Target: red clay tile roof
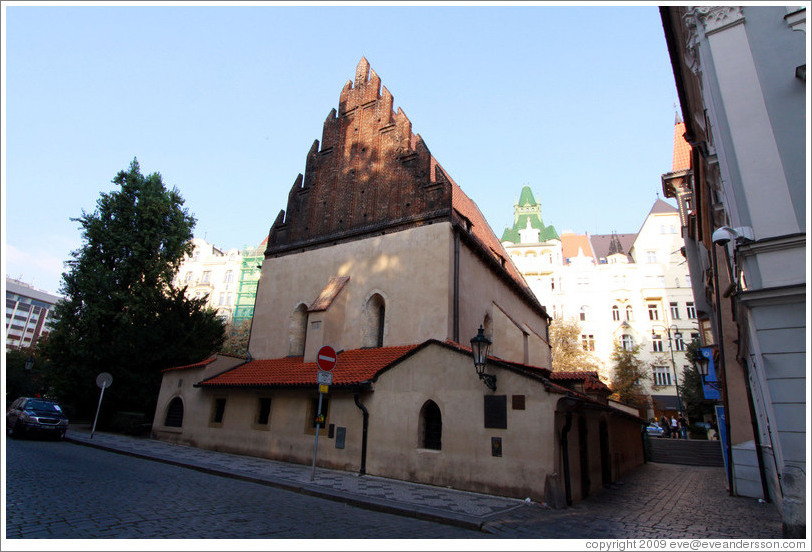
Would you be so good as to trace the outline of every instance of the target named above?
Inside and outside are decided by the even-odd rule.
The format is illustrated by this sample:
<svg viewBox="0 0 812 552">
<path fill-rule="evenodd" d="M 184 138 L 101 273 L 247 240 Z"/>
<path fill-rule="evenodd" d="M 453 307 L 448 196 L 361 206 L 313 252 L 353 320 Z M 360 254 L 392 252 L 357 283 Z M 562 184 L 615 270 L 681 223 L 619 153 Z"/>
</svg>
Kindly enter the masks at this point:
<svg viewBox="0 0 812 552">
<path fill-rule="evenodd" d="M 200 382 L 201 386 L 213 387 L 217 386 L 230 387 L 263 386 L 293 386 L 316 385 L 317 369 L 316 362 L 303 363 L 303 357 L 289 357 L 276 359 L 254 360 Z M 380 371 L 420 346 L 419 344 L 401 346 L 350 350 L 338 353 L 336 367 L 332 370 L 334 386 L 359 384 L 370 380 Z"/>
<path fill-rule="evenodd" d="M 167 368 L 161 371 L 166 372 L 176 370 L 188 369 L 193 368 L 201 368 L 206 366 L 215 360 L 216 360 L 216 356 L 212 356 L 202 361 L 197 363 L 181 366 Z"/>
<path fill-rule="evenodd" d="M 674 142 L 673 151 L 672 172 L 690 169 L 690 164 L 691 148 L 684 138 L 685 128 L 684 122 L 678 122 L 674 128 Z"/>
<path fill-rule="evenodd" d="M 506 250 L 489 225 L 474 201 L 468 197 L 457 183 L 443 171 L 452 185 L 452 208 L 471 222 L 471 233 L 484 247 L 489 255 L 503 266 L 508 275 L 523 289 L 533 297 L 535 297 L 524 278 L 515 266 Z M 443 168 L 432 158 L 433 164 L 436 165 L 435 171 Z"/>
<path fill-rule="evenodd" d="M 579 381 L 583 382 L 584 389 L 597 391 L 610 392 L 610 389 L 600 380 L 597 372 L 593 371 L 561 371 L 559 372 L 552 372 L 549 376 L 551 380 L 560 382 L 569 381 Z"/>
<path fill-rule="evenodd" d="M 331 304 L 341 291 L 350 278 L 349 276 L 336 277 L 335 276 L 330 278 L 329 282 L 321 292 L 317 299 L 309 306 L 309 312 L 317 312 L 327 310 Z"/>
<path fill-rule="evenodd" d="M 561 233 L 562 250 L 562 254 L 565 259 L 578 256 L 579 249 L 583 250 L 583 255 L 587 257 L 595 257 L 594 251 L 592 250 L 592 246 L 588 236 L 584 235 L 569 233 Z"/>
</svg>

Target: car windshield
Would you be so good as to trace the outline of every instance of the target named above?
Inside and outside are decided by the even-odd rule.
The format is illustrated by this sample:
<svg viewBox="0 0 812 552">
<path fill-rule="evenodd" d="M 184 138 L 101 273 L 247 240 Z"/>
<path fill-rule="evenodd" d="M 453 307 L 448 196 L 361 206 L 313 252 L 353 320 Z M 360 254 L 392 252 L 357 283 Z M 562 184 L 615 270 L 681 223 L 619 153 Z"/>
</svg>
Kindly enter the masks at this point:
<svg viewBox="0 0 812 552">
<path fill-rule="evenodd" d="M 52 402 L 39 400 L 30 400 L 26 402 L 25 408 L 28 409 L 44 412 L 63 412 L 58 404 Z"/>
</svg>

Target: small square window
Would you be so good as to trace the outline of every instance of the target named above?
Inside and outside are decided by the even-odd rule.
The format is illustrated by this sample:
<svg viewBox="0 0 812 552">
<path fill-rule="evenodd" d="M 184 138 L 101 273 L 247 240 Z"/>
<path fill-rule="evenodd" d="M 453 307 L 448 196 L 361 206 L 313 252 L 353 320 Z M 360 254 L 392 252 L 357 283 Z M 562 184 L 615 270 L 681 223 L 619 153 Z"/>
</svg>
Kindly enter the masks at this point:
<svg viewBox="0 0 812 552">
<path fill-rule="evenodd" d="M 264 397 L 259 399 L 258 412 L 256 424 L 260 425 L 268 425 L 270 416 L 271 406 L 271 398 Z"/>
<path fill-rule="evenodd" d="M 526 396 L 524 395 L 512 395 L 512 410 L 525 410 Z"/>
<path fill-rule="evenodd" d="M 319 410 L 319 398 L 317 397 L 311 399 L 308 410 L 308 419 L 306 429 L 308 432 L 315 433 L 315 431 Z M 326 425 L 328 413 L 329 399 L 325 397 L 322 397 L 321 402 L 321 410 L 322 420 L 319 426 L 323 429 Z"/>
<path fill-rule="evenodd" d="M 216 398 L 214 401 L 212 410 L 211 423 L 214 424 L 222 424 L 223 420 L 226 403 L 226 398 Z"/>
</svg>

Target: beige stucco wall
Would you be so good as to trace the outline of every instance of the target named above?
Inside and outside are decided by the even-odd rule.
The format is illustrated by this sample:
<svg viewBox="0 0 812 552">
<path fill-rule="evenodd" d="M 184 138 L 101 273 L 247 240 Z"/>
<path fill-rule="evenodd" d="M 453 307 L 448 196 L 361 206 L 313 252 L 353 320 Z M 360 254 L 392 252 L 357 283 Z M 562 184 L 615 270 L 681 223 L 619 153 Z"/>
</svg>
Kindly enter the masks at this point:
<svg viewBox="0 0 812 552">
<path fill-rule="evenodd" d="M 364 399 L 371 413 L 369 431 L 368 473 L 395 478 L 524 498 L 543 499 L 545 476 L 553 470 L 555 456 L 553 431 L 555 404 L 559 397 L 546 392 L 541 383 L 491 365 L 486 371 L 497 376 L 497 389 L 494 394 L 478 379 L 470 356 L 439 346 L 428 346 L 380 376 L 375 384 L 375 391 Z M 434 401 L 440 409 L 442 417 L 442 450 L 421 449 L 419 441 L 419 413 L 428 400 Z M 484 428 L 484 395 L 507 395 L 507 429 Z M 502 437 L 502 457 L 492 456 L 491 437 Z M 512 395 L 525 395 L 525 410 L 512 410 Z"/>
<path fill-rule="evenodd" d="M 300 304 L 311 305 L 332 276 L 349 276 L 350 280 L 326 312 L 311 313 L 307 339 L 305 361 L 315 360 L 315 352 L 326 343 L 338 351 L 362 347 L 362 314 L 367 301 L 373 293 L 379 293 L 386 301 L 386 318 L 384 332 L 384 346 L 420 343 L 431 338 L 443 340 L 449 336 L 451 304 L 451 231 L 448 222 L 430 225 L 264 260 L 258 291 L 250 347 L 253 358 L 280 358 L 288 355 L 288 329 L 290 313 Z M 323 321 L 319 329 L 312 328 L 312 322 Z"/>
<path fill-rule="evenodd" d="M 200 396 L 201 390 L 194 387 L 196 383 L 241 364 L 245 360 L 237 358 L 224 356 L 218 356 L 216 360 L 202 368 L 192 368 L 164 371 L 155 412 L 152 431 L 156 436 L 174 442 L 184 442 L 191 445 L 201 436 L 196 423 L 187 424 L 187 421 L 201 420 L 201 423 L 208 423 L 210 405 L 201 404 Z M 169 402 L 176 397 L 180 397 L 183 402 L 184 410 L 184 419 L 183 436 L 180 428 L 167 427 L 163 425 L 165 421 Z"/>
<path fill-rule="evenodd" d="M 164 374 L 152 431 L 157 439 L 215 450 L 305 464 L 312 462 L 315 431 L 309 424 L 311 399 L 318 399 L 318 389 L 310 389 L 212 389 L 193 387 L 196 383 L 227 368 L 222 364 L 213 363 L 206 371 L 199 369 L 171 371 Z M 353 471 L 360 469 L 361 451 L 362 415 L 349 393 L 339 391 L 329 393 L 324 396 L 328 401 L 328 415 L 319 437 L 319 466 Z M 185 405 L 182 428 L 165 427 L 164 423 L 168 404 L 175 396 L 180 396 Z M 260 398 L 271 398 L 271 408 L 268 425 L 256 424 Z M 345 449 L 336 449 L 335 439 L 328 438 L 329 424 L 346 428 Z M 216 398 L 226 398 L 226 404 L 222 424 L 211 423 Z"/>
<path fill-rule="evenodd" d="M 327 343 L 337 350 L 355 349 L 364 345 L 362 338 L 364 309 L 369 298 L 377 292 L 385 299 L 384 346 L 421 343 L 429 339 L 453 339 L 454 239 L 451 225 L 444 222 L 264 260 L 258 292 L 250 346 L 253 358 L 279 358 L 289 355 L 288 340 L 291 313 L 301 304 L 311 305 L 332 276 L 349 276 L 350 280 L 326 311 L 309 313 L 304 361 L 314 361 L 317 350 Z M 460 330 L 459 341 L 467 345 L 487 316 L 493 321 L 493 354 L 505 359 L 550 368 L 551 358 L 545 339 L 548 334 L 546 320 L 526 304 L 526 300 L 499 278 L 463 243 L 460 247 Z"/>
<path fill-rule="evenodd" d="M 488 493 L 544 501 L 547 475 L 558 474 L 560 497 L 565 495 L 560 435 L 567 406 L 561 406 L 561 394 L 547 392 L 540 382 L 492 364 L 485 370 L 497 377 L 497 391 L 493 393 L 477 378 L 470 355 L 432 342 L 378 376 L 371 391 L 358 396 L 370 413 L 366 470 L 368 474 Z M 235 363 L 236 359 L 214 362 L 206 368 L 165 372 L 152 432 L 158 439 L 216 450 L 311 465 L 315 432 L 309 425 L 311 401 L 319 396 L 314 389 L 204 389 L 193 385 Z M 593 491 L 601 485 L 600 419 L 607 419 L 612 481 L 643 461 L 640 424 L 627 417 L 607 414 L 603 409 L 576 410 L 569 438 L 572 497 L 576 501 L 581 499 L 578 416 L 586 418 L 588 467 Z M 318 467 L 355 471 L 361 468 L 363 417 L 350 392 L 332 389 L 325 397 L 329 400 L 328 416 L 319 436 Z M 422 449 L 419 442 L 420 410 L 429 399 L 437 403 L 442 415 L 442 450 Z M 506 395 L 507 409 L 507 429 L 484 428 L 484 395 Z M 164 428 L 167 404 L 177 395 L 185 402 L 183 428 Z M 271 398 L 269 425 L 260 426 L 256 422 L 260 398 Z M 222 424 L 211 424 L 214 403 L 216 398 L 227 399 Z M 337 448 L 337 439 L 328 437 L 329 425 L 346 430 L 345 448 Z M 492 456 L 491 437 L 502 438 L 502 457 Z M 513 395 L 525 396 L 525 410 L 512 409 Z"/>
<path fill-rule="evenodd" d="M 510 361 L 551 368 L 551 358 L 548 344 L 540 336 L 546 339 L 549 335 L 546 320 L 528 306 L 525 299 L 497 277 L 471 250 L 463 246 L 460 253 L 460 341 L 466 345 L 475 336 L 480 325 L 484 324 L 486 317 L 491 318 L 493 330 L 491 354 Z M 519 325 L 525 324 L 534 331 L 528 332 Z"/>
</svg>

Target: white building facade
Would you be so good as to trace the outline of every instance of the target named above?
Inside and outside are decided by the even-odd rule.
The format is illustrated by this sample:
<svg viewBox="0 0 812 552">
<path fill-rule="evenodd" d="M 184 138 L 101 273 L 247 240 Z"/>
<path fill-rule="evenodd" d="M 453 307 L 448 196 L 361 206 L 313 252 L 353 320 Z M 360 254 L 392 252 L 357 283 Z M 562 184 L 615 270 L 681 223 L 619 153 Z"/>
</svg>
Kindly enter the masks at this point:
<svg viewBox="0 0 812 552">
<path fill-rule="evenodd" d="M 186 296 L 192 298 L 207 298 L 207 306 L 217 311 L 218 316 L 222 318 L 227 322 L 231 322 L 234 312 L 242 266 L 242 255 L 239 249 L 234 248 L 224 252 L 202 238 L 193 238 L 194 249 L 191 256 L 186 257 L 180 267 L 173 282 L 173 286 L 180 288 L 186 286 Z"/>
<path fill-rule="evenodd" d="M 658 198 L 637 234 L 583 235 L 564 233 L 559 236 L 548 226 L 545 234 L 533 227 L 544 227 L 540 220 L 540 206 L 527 186 L 515 206 L 515 228 L 505 230 L 502 243 L 540 301 L 555 319 L 576 319 L 580 324 L 582 346 L 601 362 L 600 376 L 607 382 L 612 378 L 612 353 L 616 342 L 625 347 L 640 346 L 639 357 L 649 368 L 646 392 L 653 398 L 647 416 L 677 413 L 680 409 L 675 383 L 681 384 L 682 371 L 689 365 L 685 353 L 687 345 L 699 335 L 688 268 L 681 251 L 680 221 L 677 209 Z M 531 224 L 523 214 L 539 219 Z"/>
<path fill-rule="evenodd" d="M 15 279 L 6 278 L 6 346 L 10 348 L 26 348 L 34 346 L 39 338 L 47 335 L 50 331 L 53 321 L 52 314 L 54 306 L 61 298 Z"/>
</svg>

